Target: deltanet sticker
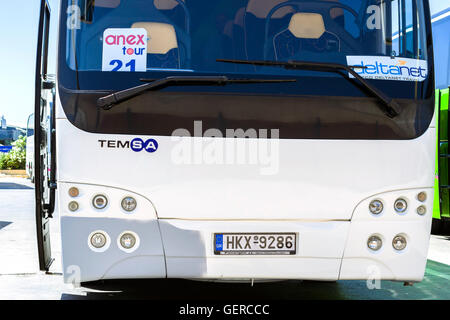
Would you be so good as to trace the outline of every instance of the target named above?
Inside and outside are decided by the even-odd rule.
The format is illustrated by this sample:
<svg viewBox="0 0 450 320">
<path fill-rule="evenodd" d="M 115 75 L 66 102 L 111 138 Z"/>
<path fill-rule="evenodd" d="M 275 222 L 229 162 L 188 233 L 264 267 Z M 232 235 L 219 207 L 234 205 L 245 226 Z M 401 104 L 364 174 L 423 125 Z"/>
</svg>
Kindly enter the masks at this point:
<svg viewBox="0 0 450 320">
<path fill-rule="evenodd" d="M 361 66 L 365 69 L 357 68 L 354 69 L 360 76 L 366 79 L 386 80 L 407 81 L 413 81 L 422 82 L 428 77 L 428 65 L 426 60 L 423 60 L 398 57 L 394 58 L 387 56 L 347 56 L 347 64 L 350 66 Z M 348 75 L 353 78 L 351 74 Z"/>
<path fill-rule="evenodd" d="M 145 72 L 147 63 L 147 31 L 143 28 L 109 28 L 104 31 L 103 36 L 102 70 L 114 72 L 118 71 L 127 72 Z"/>
</svg>

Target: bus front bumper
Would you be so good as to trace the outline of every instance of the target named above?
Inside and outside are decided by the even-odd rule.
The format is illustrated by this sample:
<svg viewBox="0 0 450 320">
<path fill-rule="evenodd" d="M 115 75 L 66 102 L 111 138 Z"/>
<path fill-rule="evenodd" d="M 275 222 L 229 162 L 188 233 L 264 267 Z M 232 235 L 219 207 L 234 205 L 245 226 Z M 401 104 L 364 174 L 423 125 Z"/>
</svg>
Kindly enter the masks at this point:
<svg viewBox="0 0 450 320">
<path fill-rule="evenodd" d="M 228 279 L 256 280 L 267 279 L 277 279 L 334 280 L 356 280 L 377 279 L 403 281 L 421 281 L 424 275 L 428 245 L 428 227 L 418 221 L 397 223 L 337 221 L 319 222 L 255 222 L 244 222 L 206 221 L 201 223 L 197 221 L 163 220 L 160 224 L 164 240 L 167 269 L 167 277 L 173 278 Z M 214 240 L 213 235 L 217 230 L 247 233 L 273 232 L 274 229 L 297 233 L 297 254 L 282 256 L 260 255 L 214 255 Z M 408 242 L 407 247 L 401 251 L 394 250 L 391 240 L 398 234 L 406 235 Z M 377 251 L 373 251 L 367 247 L 368 238 L 374 234 L 380 235 L 384 245 Z"/>
<path fill-rule="evenodd" d="M 151 206 L 141 206 L 136 214 L 123 217 L 124 212 L 88 212 L 88 203 L 81 202 L 79 212 L 71 213 L 63 211 L 61 218 L 62 250 L 64 277 L 66 282 L 82 282 L 107 279 L 156 278 L 178 278 L 245 281 L 252 280 L 303 279 L 314 280 L 386 280 L 419 282 L 424 278 L 431 226 L 432 188 L 420 188 L 382 193 L 362 200 L 355 208 L 351 220 L 320 220 L 314 221 L 300 220 L 212 220 L 160 219 L 155 215 L 149 214 Z M 214 233 L 296 233 L 296 254 L 288 255 L 215 255 Z M 139 236 L 139 246 L 130 253 L 120 247 L 120 236 L 129 230 Z M 90 236 L 98 230 L 107 234 L 109 242 L 104 250 L 93 250 L 89 243 Z M 371 214 L 367 208 L 373 199 L 381 199 L 385 205 L 383 213 L 376 216 Z M 393 202 L 400 197 L 408 201 L 408 210 L 400 215 L 393 208 Z M 396 235 L 403 235 L 407 241 L 406 248 L 400 251 L 394 249 L 392 242 Z M 369 249 L 368 240 L 374 234 L 382 239 L 382 247 L 376 251 Z M 425 203 L 417 200 L 418 192 L 426 190 L 428 197 Z M 419 215 L 416 208 L 422 204 L 428 208 L 426 215 Z M 135 195 L 142 204 L 146 201 Z M 117 191 L 108 191 L 112 194 Z"/>
</svg>

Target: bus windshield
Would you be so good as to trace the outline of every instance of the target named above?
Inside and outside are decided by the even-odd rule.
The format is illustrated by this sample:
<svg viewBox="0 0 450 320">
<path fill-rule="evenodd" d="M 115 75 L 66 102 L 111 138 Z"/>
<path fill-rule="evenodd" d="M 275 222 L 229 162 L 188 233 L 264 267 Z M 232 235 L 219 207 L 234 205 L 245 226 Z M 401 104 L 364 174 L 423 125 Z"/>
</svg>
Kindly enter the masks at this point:
<svg viewBox="0 0 450 320">
<path fill-rule="evenodd" d="M 300 74 L 299 70 L 289 70 L 264 66 L 223 63 L 216 60 L 252 60 L 329 62 L 366 67 L 356 71 L 368 79 L 423 82 L 428 75 L 426 36 L 422 1 L 410 0 L 334 0 L 316 1 L 252 0 L 203 1 L 196 0 L 68 0 L 66 10 L 65 60 L 70 69 L 76 71 L 159 73 L 163 76 L 185 73 L 265 75 L 283 76 Z M 340 77 L 334 73 L 309 72 L 313 77 Z"/>
</svg>

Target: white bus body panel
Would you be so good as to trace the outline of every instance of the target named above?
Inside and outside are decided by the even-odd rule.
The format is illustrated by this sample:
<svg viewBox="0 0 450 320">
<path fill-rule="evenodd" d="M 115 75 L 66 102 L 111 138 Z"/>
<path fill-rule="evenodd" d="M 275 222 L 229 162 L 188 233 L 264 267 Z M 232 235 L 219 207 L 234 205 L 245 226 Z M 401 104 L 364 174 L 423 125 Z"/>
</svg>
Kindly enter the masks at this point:
<svg viewBox="0 0 450 320">
<path fill-rule="evenodd" d="M 71 281 L 73 269 L 80 270 L 81 281 L 117 278 L 145 278 L 160 277 L 214 279 L 314 279 L 318 280 L 365 279 L 373 275 L 382 279 L 409 281 L 420 281 L 424 274 L 431 223 L 434 176 L 436 133 L 433 127 L 417 139 L 405 141 L 279 140 L 279 172 L 274 175 L 261 175 L 260 168 L 253 165 L 178 165 L 173 163 L 171 151 L 177 142 L 168 137 L 95 134 L 82 131 L 72 125 L 58 107 L 57 131 L 58 195 L 61 220 L 63 266 L 66 281 Z M 215 256 L 213 252 L 213 234 L 225 232 L 298 232 L 297 254 L 293 256 Z M 122 148 L 101 148 L 99 140 L 130 141 L 136 137 L 156 139 L 160 147 L 155 153 L 137 152 Z M 140 247 L 130 254 L 120 250 L 117 241 L 118 234 L 127 230 L 135 231 L 140 237 Z M 93 252 L 88 245 L 88 237 L 94 230 L 103 230 L 111 237 L 111 244 L 105 252 Z M 125 213 L 120 206 L 121 199 L 130 194 L 138 200 L 138 209 L 132 214 Z M 106 195 L 110 201 L 105 211 L 94 210 L 91 205 L 92 197 L 98 193 Z M 368 212 L 368 203 L 374 199 L 381 199 L 386 207 L 382 215 L 375 217 Z M 378 253 L 367 249 L 367 238 L 374 234 L 382 235 L 383 247 Z M 402 252 L 394 251 L 391 240 L 398 234 L 406 234 L 409 246 Z M 419 203 L 416 197 L 419 191 L 427 191 L 427 214 L 421 217 L 415 212 Z M 408 200 L 408 212 L 399 216 L 393 209 L 393 203 L 399 196 Z M 75 199 L 68 197 L 68 189 L 72 186 L 78 187 L 82 193 Z M 73 213 L 66 209 L 71 200 L 80 201 L 80 209 Z M 203 140 L 199 137 L 184 139 Z"/>
<path fill-rule="evenodd" d="M 65 278 L 70 281 L 81 279 L 81 281 L 91 281 L 105 278 L 109 279 L 134 278 L 158 278 L 165 277 L 166 273 L 163 249 L 156 213 L 151 202 L 143 196 L 123 190 L 103 186 L 59 183 L 58 188 L 62 242 L 62 256 Z M 132 253 L 125 252 L 120 249 L 117 242 L 120 234 L 125 231 L 132 231 L 139 235 L 139 247 Z M 98 252 L 91 249 L 88 243 L 89 235 L 97 231 L 101 231 L 108 235 L 107 251 Z M 131 215 L 121 208 L 121 200 L 126 196 L 132 196 L 137 200 L 138 205 Z M 108 199 L 108 205 L 102 210 L 95 210 L 92 205 L 93 197 L 98 194 L 106 195 Z M 69 187 L 77 187 L 80 192 L 78 196 L 73 198 L 68 196 Z M 77 201 L 79 209 L 72 213 L 68 208 L 69 201 Z"/>
<path fill-rule="evenodd" d="M 182 278 L 205 278 L 220 279 L 224 278 L 243 279 L 295 279 L 300 277 L 304 279 L 317 279 L 338 280 L 339 270 L 350 222 L 310 222 L 284 221 L 280 222 L 248 221 L 199 221 L 167 220 L 161 219 L 160 223 L 164 241 L 167 263 L 167 277 Z M 279 256 L 275 258 L 271 256 L 220 256 L 214 255 L 214 245 L 213 232 L 249 233 L 274 232 L 274 230 L 285 232 L 294 232 L 298 234 L 297 241 L 297 256 Z"/>
<path fill-rule="evenodd" d="M 280 154 L 279 174 L 262 176 L 257 167 L 249 165 L 176 165 L 171 158 L 171 151 L 176 144 L 170 137 L 153 137 L 159 144 L 158 150 L 153 154 L 143 151 L 134 153 L 131 149 L 113 148 L 101 148 L 99 140 L 130 141 L 137 136 L 93 134 L 79 130 L 65 120 L 57 120 L 58 132 L 63 135 L 58 141 L 58 155 L 59 181 L 106 185 L 133 191 L 148 197 L 156 207 L 159 218 L 193 219 L 240 219 L 283 220 L 287 219 L 318 220 L 350 220 L 357 203 L 375 194 L 393 190 L 432 187 L 434 182 L 433 170 L 435 161 L 434 154 L 435 130 L 431 129 L 418 139 L 406 141 L 280 140 Z M 204 138 L 188 138 L 194 140 Z"/>
</svg>

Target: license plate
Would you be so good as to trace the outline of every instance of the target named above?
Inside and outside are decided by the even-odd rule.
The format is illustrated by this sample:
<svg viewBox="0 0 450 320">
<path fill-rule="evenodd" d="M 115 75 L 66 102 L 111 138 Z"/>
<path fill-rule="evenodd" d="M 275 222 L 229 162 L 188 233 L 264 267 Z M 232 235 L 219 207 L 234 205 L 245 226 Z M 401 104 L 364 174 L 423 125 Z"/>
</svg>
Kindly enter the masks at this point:
<svg viewBox="0 0 450 320">
<path fill-rule="evenodd" d="M 295 233 L 214 233 L 214 254 L 217 255 L 296 255 L 297 234 Z"/>
</svg>

